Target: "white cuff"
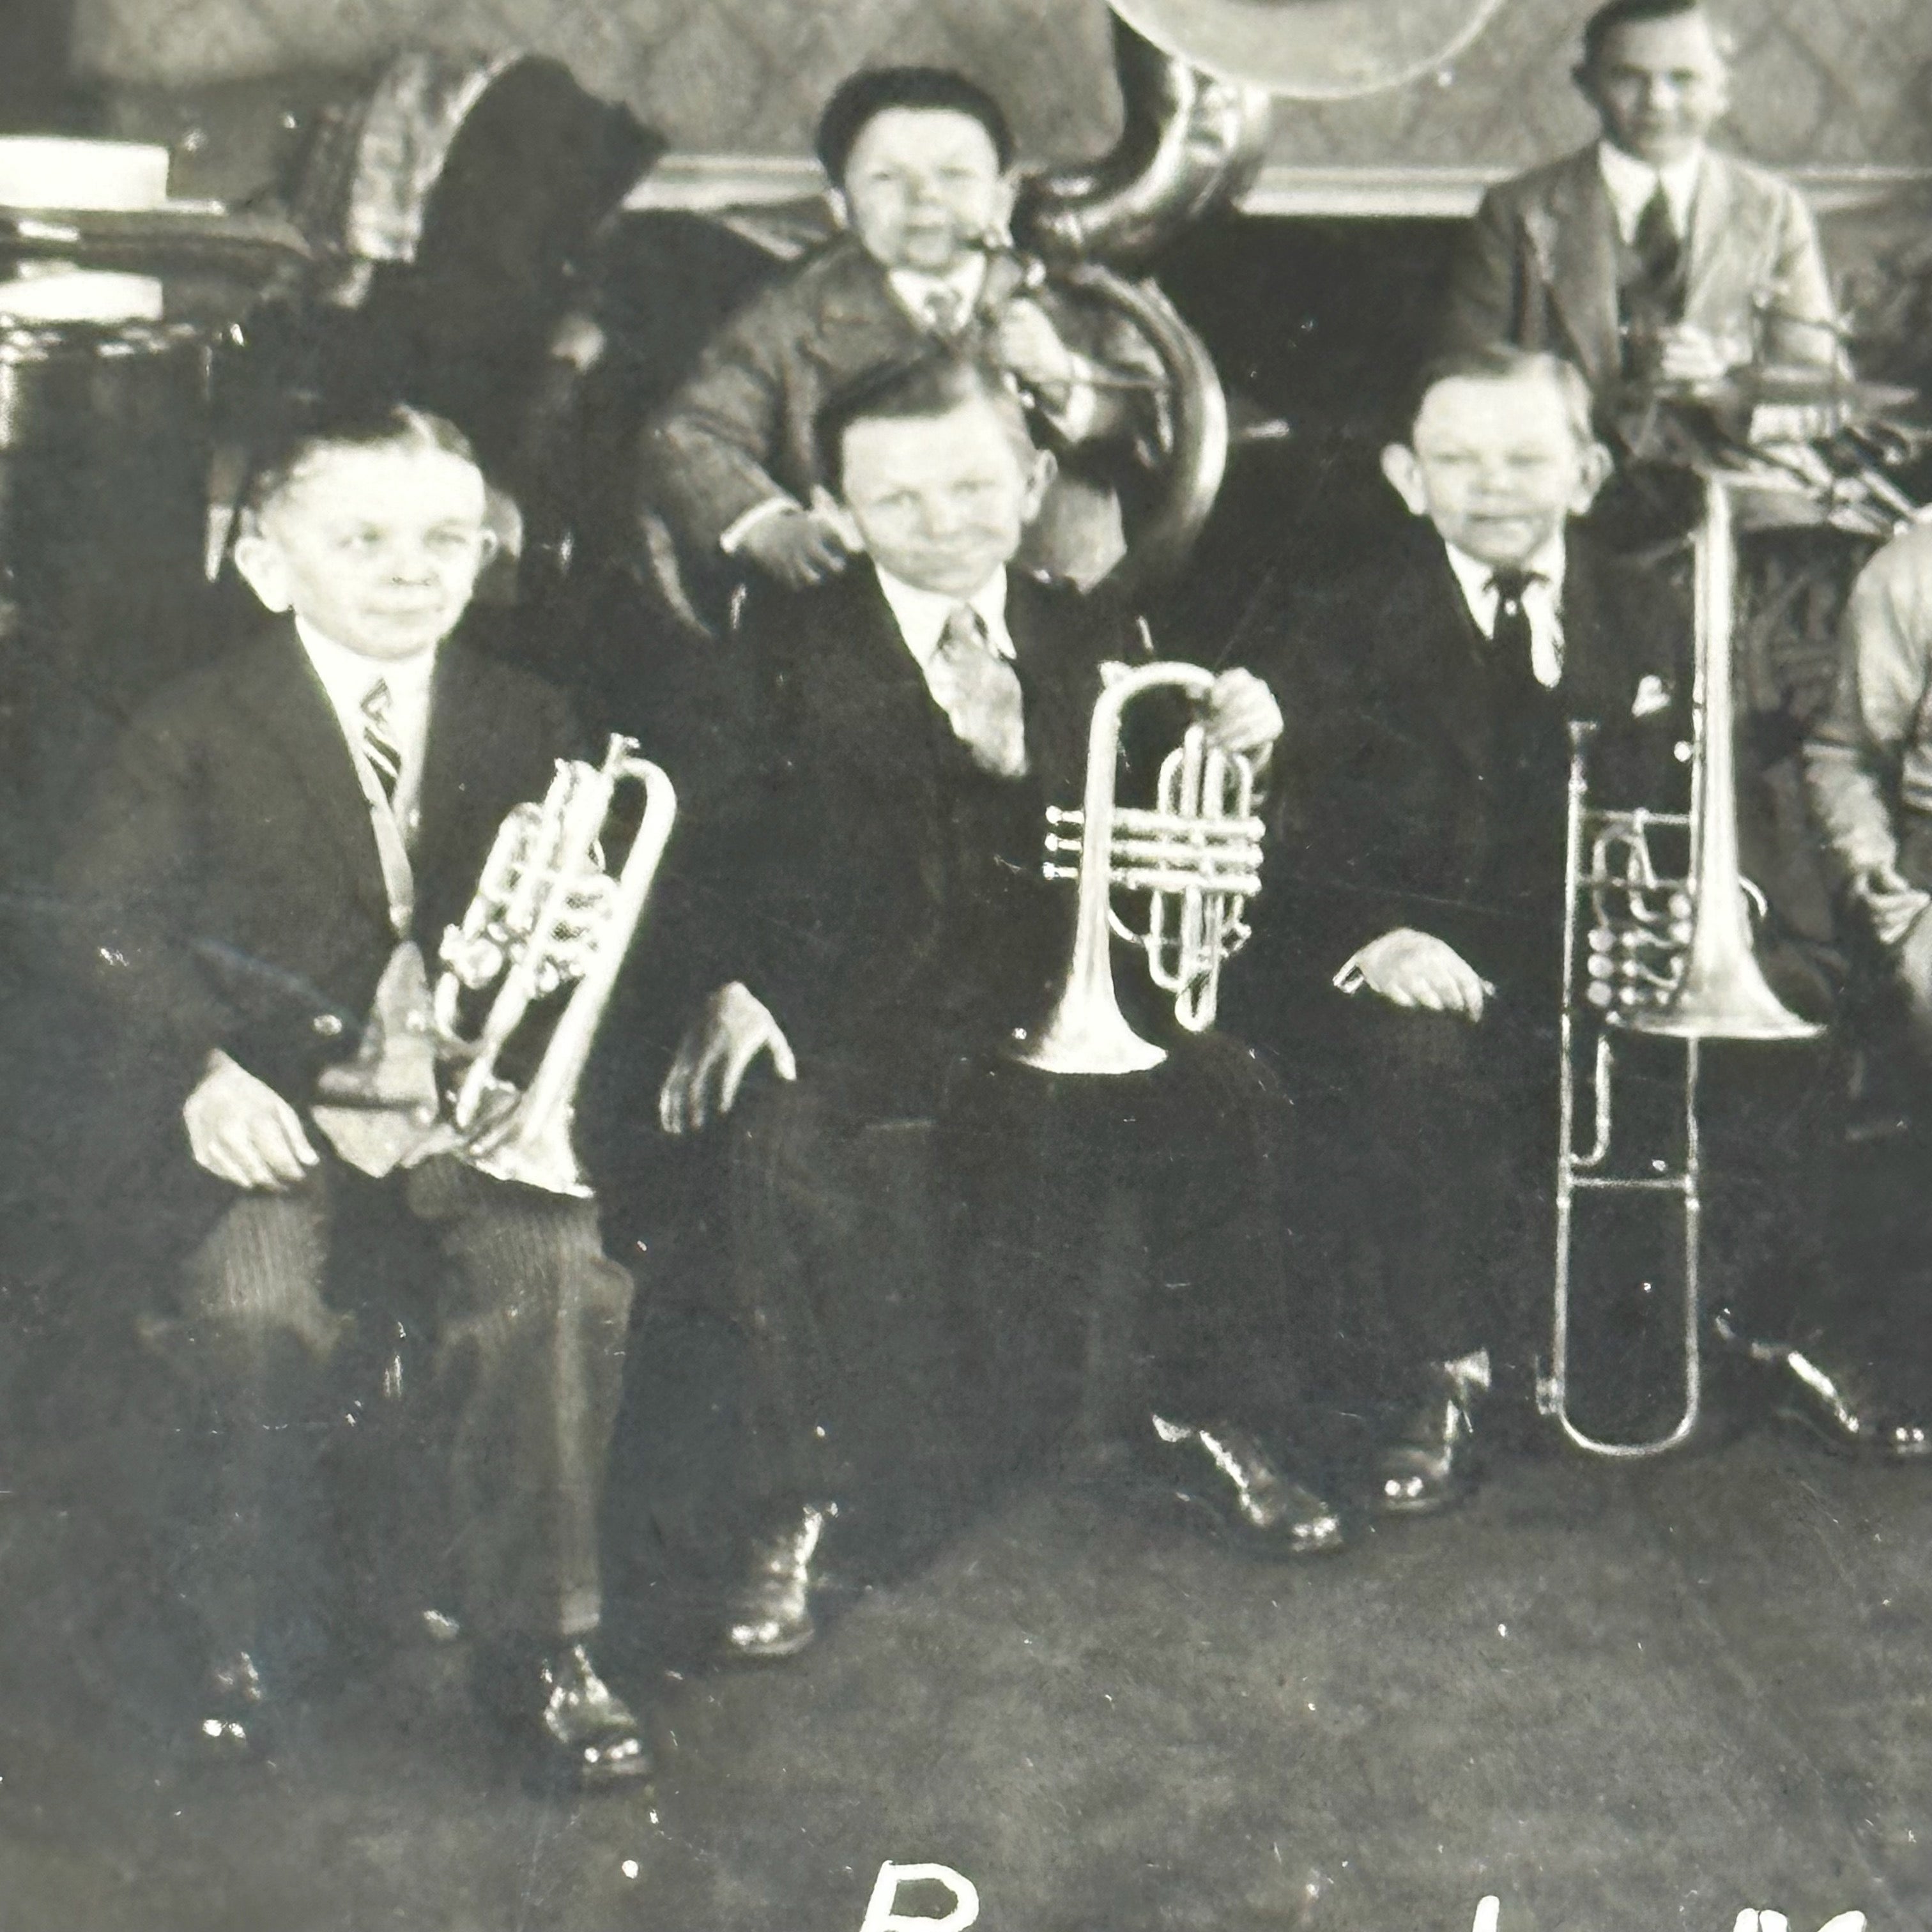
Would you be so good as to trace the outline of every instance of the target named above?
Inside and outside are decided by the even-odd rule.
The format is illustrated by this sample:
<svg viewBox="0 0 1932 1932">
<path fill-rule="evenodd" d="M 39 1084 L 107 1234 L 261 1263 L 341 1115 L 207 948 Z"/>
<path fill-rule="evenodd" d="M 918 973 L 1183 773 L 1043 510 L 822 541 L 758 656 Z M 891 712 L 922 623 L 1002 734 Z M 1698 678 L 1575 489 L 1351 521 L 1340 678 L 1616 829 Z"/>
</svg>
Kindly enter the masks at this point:
<svg viewBox="0 0 1932 1932">
<path fill-rule="evenodd" d="M 1367 985 L 1366 975 L 1360 962 L 1369 947 L 1366 946 L 1357 950 L 1333 976 L 1331 982 L 1338 991 L 1352 997 Z"/>
<path fill-rule="evenodd" d="M 1088 358 L 1076 353 L 1071 356 L 1072 372 L 1063 386 L 1067 392 L 1065 404 L 1056 410 L 1042 408 L 1054 428 L 1070 444 L 1078 444 L 1091 434 L 1098 408 L 1098 397 L 1094 380 L 1095 365 Z"/>
<path fill-rule="evenodd" d="M 719 538 L 719 549 L 728 556 L 735 555 L 751 530 L 773 516 L 786 511 L 802 509 L 802 506 L 789 496 L 780 495 L 771 497 L 747 510 L 727 526 Z"/>
</svg>

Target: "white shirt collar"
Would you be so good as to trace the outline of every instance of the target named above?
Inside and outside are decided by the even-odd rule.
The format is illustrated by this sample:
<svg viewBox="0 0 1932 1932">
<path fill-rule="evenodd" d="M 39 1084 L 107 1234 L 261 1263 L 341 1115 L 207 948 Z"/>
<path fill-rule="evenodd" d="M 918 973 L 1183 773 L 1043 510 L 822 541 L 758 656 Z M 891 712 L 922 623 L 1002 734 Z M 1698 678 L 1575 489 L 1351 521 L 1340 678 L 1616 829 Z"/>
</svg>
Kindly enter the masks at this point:
<svg viewBox="0 0 1932 1932">
<path fill-rule="evenodd" d="M 914 317 L 922 323 L 928 319 L 927 298 L 936 291 L 944 290 L 958 299 L 962 320 L 972 314 L 984 285 L 988 264 L 986 253 L 976 249 L 968 253 L 942 276 L 908 268 L 889 271 L 888 282 L 896 296 Z"/>
<path fill-rule="evenodd" d="M 1005 616 L 1008 576 L 1002 566 L 976 592 L 966 599 L 908 584 L 874 564 L 875 574 L 907 647 L 922 672 L 928 672 L 948 618 L 963 602 L 970 607 L 985 624 L 988 645 L 998 656 L 1010 660 L 1015 655 Z"/>
<path fill-rule="evenodd" d="M 403 755 L 406 768 L 412 767 L 422 756 L 427 735 L 432 685 L 439 649 L 434 646 L 400 660 L 381 661 L 368 658 L 328 638 L 297 616 L 294 620 L 296 634 L 329 699 L 346 740 L 358 754 L 362 751 L 364 700 L 380 680 L 388 688 L 390 734 Z"/>
<path fill-rule="evenodd" d="M 1623 240 L 1632 242 L 1644 208 L 1662 183 L 1678 238 L 1688 237 L 1692 208 L 1702 166 L 1704 149 L 1700 146 L 1680 160 L 1658 170 L 1606 140 L 1598 143 L 1598 166 Z"/>
<path fill-rule="evenodd" d="M 1533 577 L 1523 596 L 1522 607 L 1530 626 L 1532 668 L 1540 683 L 1552 690 L 1561 682 L 1564 658 L 1562 599 L 1567 554 L 1564 535 L 1560 531 L 1532 554 L 1522 567 Z M 1445 552 L 1472 617 L 1485 636 L 1493 635 L 1499 598 L 1491 580 L 1497 568 L 1445 542 Z"/>
</svg>

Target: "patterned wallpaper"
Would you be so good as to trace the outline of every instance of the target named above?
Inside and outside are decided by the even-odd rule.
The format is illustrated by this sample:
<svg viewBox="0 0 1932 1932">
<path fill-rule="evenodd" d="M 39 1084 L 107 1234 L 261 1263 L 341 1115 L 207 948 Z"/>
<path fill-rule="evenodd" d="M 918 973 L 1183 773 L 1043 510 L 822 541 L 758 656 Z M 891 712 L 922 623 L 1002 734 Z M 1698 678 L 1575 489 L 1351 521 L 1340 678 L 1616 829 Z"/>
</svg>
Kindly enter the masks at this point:
<svg viewBox="0 0 1932 1932">
<path fill-rule="evenodd" d="M 110 80 L 185 83 L 311 66 L 353 66 L 404 44 L 528 47 L 565 58 L 596 91 L 626 98 L 685 152 L 778 156 L 802 154 L 818 104 L 841 74 L 866 60 L 920 60 L 954 64 L 990 83 L 1006 98 L 1030 153 L 1064 158 L 1106 147 L 1116 111 L 1102 0 L 76 0 L 76 56 L 84 73 Z M 1737 146 L 1783 164 L 1932 165 L 1932 0 L 1722 0 L 1740 43 Z M 1451 72 L 1363 102 L 1279 110 L 1275 159 L 1312 166 L 1516 166 L 1580 140 L 1590 124 L 1567 82 L 1577 28 L 1592 0 L 1511 0 Z"/>
</svg>

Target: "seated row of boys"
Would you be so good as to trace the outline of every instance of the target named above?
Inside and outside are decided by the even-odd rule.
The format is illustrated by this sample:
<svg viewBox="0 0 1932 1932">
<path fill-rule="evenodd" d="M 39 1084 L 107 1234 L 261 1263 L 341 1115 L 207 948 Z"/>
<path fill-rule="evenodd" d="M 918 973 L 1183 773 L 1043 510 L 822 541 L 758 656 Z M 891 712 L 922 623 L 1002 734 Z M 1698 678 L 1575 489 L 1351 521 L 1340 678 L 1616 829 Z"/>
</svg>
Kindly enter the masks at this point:
<svg viewBox="0 0 1932 1932">
<path fill-rule="evenodd" d="M 597 1495 L 620 1392 L 630 1280 L 602 1252 L 592 1204 L 485 1177 L 460 1158 L 430 1047 L 424 950 L 465 904 L 500 819 L 580 746 L 560 700 L 454 634 L 487 548 L 481 476 L 448 428 L 406 410 L 298 436 L 257 482 L 237 561 L 276 622 L 160 698 L 134 726 L 70 862 L 90 976 L 119 1025 L 134 1106 L 146 1071 L 164 1097 L 154 1160 L 170 1192 L 200 1189 L 201 1224 L 142 1329 L 180 1385 L 181 1580 L 208 1633 L 206 1733 L 249 1741 L 328 1638 L 320 1451 L 356 1336 L 330 1282 L 332 1246 L 413 1220 L 440 1250 L 434 1376 L 457 1610 L 487 1693 L 530 1745 L 591 1785 L 647 1768 L 641 1727 L 598 1673 Z M 717 972 L 657 1102 L 664 1127 L 686 1132 L 732 1114 L 734 1286 L 754 1347 L 749 1481 L 765 1515 L 723 1641 L 740 1658 L 783 1656 L 811 1640 L 821 1540 L 851 1474 L 834 1418 L 858 1342 L 892 1316 L 863 1252 L 868 1129 L 923 1123 L 952 1220 L 936 1246 L 988 1332 L 990 1365 L 1045 1364 L 1058 1396 L 1076 1382 L 1085 1312 L 1041 1292 L 1049 1271 L 1095 1246 L 1118 1202 L 1138 1202 L 1150 1254 L 1136 1323 L 1153 1361 L 1138 1450 L 1168 1486 L 1283 1556 L 1334 1550 L 1344 1530 L 1307 1457 L 1294 1364 L 1311 1338 L 1283 1237 L 1309 1204 L 1265 1064 L 1228 1039 L 1164 1035 L 1171 1058 L 1148 1076 L 1054 1080 L 1004 1056 L 1014 1027 L 1039 1017 L 1067 957 L 1072 898 L 1036 876 L 1042 807 L 1077 797 L 1099 662 L 1136 652 L 1123 613 L 1012 567 L 1053 473 L 998 373 L 944 356 L 862 388 L 823 422 L 842 509 L 866 555 L 836 580 L 772 602 L 744 639 L 756 691 L 750 786 L 686 833 L 742 889 L 742 918 L 693 943 Z M 1328 996 L 1356 1146 L 1381 1162 L 1386 1321 L 1415 1374 L 1415 1413 L 1379 1462 L 1372 1502 L 1392 1511 L 1437 1508 L 1467 1488 L 1470 1419 L 1493 1351 L 1521 1355 L 1520 1274 L 1492 1240 L 1543 1190 L 1565 715 L 1594 715 L 1636 790 L 1669 764 L 1684 720 L 1681 631 L 1641 584 L 1565 537 L 1602 466 L 1575 374 L 1550 358 L 1492 351 L 1439 373 L 1386 467 L 1433 536 L 1365 597 L 1312 614 L 1339 652 L 1310 680 L 1304 628 L 1252 633 L 1282 687 L 1306 695 L 1284 798 L 1286 890 L 1232 980 L 1256 1022 Z M 1282 718 L 1264 683 L 1226 671 L 1202 710 L 1214 740 L 1266 764 Z M 1926 885 L 1910 841 L 1863 866 L 1875 910 Z M 1851 1417 L 1850 1437 L 1879 1450 L 1912 1449 Z M 1840 765 L 1872 741 L 1848 724 Z"/>
<path fill-rule="evenodd" d="M 1177 1039 L 1155 1074 L 1055 1083 L 1003 1058 L 1012 1028 L 1036 1016 L 1066 955 L 1071 898 L 1036 878 L 1041 808 L 1073 801 L 1096 664 L 1135 653 L 1124 614 L 1016 569 L 1054 485 L 1004 376 L 1058 440 L 1120 428 L 1109 405 L 1138 391 L 1072 312 L 1002 298 L 973 331 L 911 320 L 922 276 L 970 304 L 1000 259 L 982 245 L 1003 212 L 1009 143 L 991 104 L 948 90 L 910 102 L 860 88 L 827 146 L 857 242 L 815 307 L 809 270 L 739 326 L 750 382 L 709 368 L 764 442 L 761 462 L 711 423 L 734 484 L 713 535 L 800 592 L 754 611 L 743 640 L 751 776 L 735 807 L 698 814 L 683 835 L 722 861 L 746 892 L 742 927 L 698 946 L 718 982 L 658 1100 L 674 1132 L 741 1109 L 730 1195 L 747 1332 L 754 1339 L 750 1484 L 764 1514 L 724 1642 L 744 1658 L 782 1656 L 809 1642 L 820 1544 L 850 1471 L 835 1412 L 854 1337 L 885 1318 L 850 1230 L 864 1226 L 871 1130 L 919 1123 L 954 1205 L 945 1271 L 970 1285 L 985 1359 L 1051 1364 L 1064 1394 L 1084 1332 L 1084 1311 L 1040 1293 L 1042 1230 L 1084 1250 L 1122 1200 L 1136 1202 L 1153 1253 L 1137 1316 L 1154 1365 L 1138 1449 L 1166 1481 L 1286 1555 L 1336 1548 L 1343 1539 L 1318 1473 L 1290 1367 L 1309 1339 L 1282 1248 L 1303 1172 L 1264 1063 L 1229 1042 Z M 147 1327 L 196 1425 L 183 1432 L 184 1584 L 208 1638 L 203 1732 L 218 1742 L 254 1739 L 327 1638 L 316 1447 L 351 1346 L 326 1283 L 332 1238 L 381 1215 L 415 1220 L 441 1248 L 436 1388 L 455 1574 L 481 1684 L 528 1744 L 587 1784 L 622 1782 L 648 1767 L 640 1726 L 597 1672 L 596 1496 L 620 1389 L 630 1284 L 601 1251 L 594 1208 L 488 1179 L 458 1159 L 441 1119 L 423 953 L 472 886 L 509 805 L 542 794 L 552 758 L 579 748 L 563 708 L 453 637 L 487 544 L 481 484 L 459 437 L 409 412 L 297 439 L 257 483 L 237 562 L 272 611 L 274 633 L 168 695 L 135 728 L 73 862 L 93 923 L 86 958 L 137 1060 L 171 1084 L 207 1219 Z M 1246 986 L 1247 1030 L 1294 1065 L 1301 1032 L 1274 1016 L 1335 1006 L 1308 1076 L 1354 1093 L 1348 1143 L 1371 1168 L 1386 1250 L 1381 1314 L 1414 1384 L 1408 1418 L 1376 1472 L 1377 1505 L 1438 1508 L 1467 1488 L 1473 1415 L 1491 1352 L 1526 1353 L 1516 1271 L 1491 1243 L 1541 1195 L 1567 716 L 1590 712 L 1606 728 L 1605 758 L 1640 790 L 1684 733 L 1683 623 L 1630 574 L 1565 539 L 1566 520 L 1588 505 L 1604 463 L 1564 365 L 1536 355 L 1479 354 L 1438 374 L 1387 460 L 1390 480 L 1436 530 L 1396 578 L 1300 618 L 1286 586 L 1258 599 L 1255 662 L 1294 697 L 1298 756 L 1274 772 L 1289 885 L 1230 990 Z M 1916 860 L 1893 856 L 1863 816 L 1853 873 L 1882 938 L 1923 932 Z M 1204 708 L 1210 733 L 1266 770 L 1282 718 L 1267 688 L 1232 671 Z M 1826 1427 L 1848 1446 L 1912 1454 L 1923 1434 L 1825 1382 Z M 1885 720 L 1842 705 L 1839 762 L 1870 773 Z"/>
</svg>

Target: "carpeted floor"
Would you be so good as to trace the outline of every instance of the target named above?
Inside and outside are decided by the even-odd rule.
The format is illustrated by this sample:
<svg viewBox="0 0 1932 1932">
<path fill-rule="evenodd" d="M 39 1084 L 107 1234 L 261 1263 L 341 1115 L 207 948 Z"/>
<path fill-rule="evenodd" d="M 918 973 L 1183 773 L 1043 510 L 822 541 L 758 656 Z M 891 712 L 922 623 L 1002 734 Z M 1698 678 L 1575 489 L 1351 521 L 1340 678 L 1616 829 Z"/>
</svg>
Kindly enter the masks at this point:
<svg viewBox="0 0 1932 1932">
<path fill-rule="evenodd" d="M 1344 1556 L 1298 1568 L 1263 1565 L 1114 1490 L 1043 1477 L 1012 1489 L 924 1554 L 851 1586 L 815 1651 L 761 1674 L 708 1672 L 686 1644 L 631 1643 L 628 1687 L 652 1703 L 662 1770 L 653 1793 L 565 1806 L 527 1796 L 470 1719 L 453 1650 L 404 1650 L 301 1714 L 272 1768 L 217 1778 L 183 1765 L 139 1692 L 148 1619 L 128 1602 L 121 1531 L 77 1492 L 71 1474 L 28 1457 L 6 1481 L 0 1519 L 0 1932 L 298 1932 L 544 1928 L 544 1932 L 859 1932 L 880 1863 L 938 1861 L 974 1880 L 988 1932 L 1466 1932 L 1485 1893 L 1501 1898 L 1502 1932 L 1730 1932 L 1744 1906 L 1775 1907 L 1801 1932 L 1856 1907 L 1881 1932 L 1932 1922 L 1931 1475 L 1852 1468 L 1760 1433 L 1714 1454 L 1628 1470 L 1556 1456 L 1509 1460 L 1466 1511 L 1372 1534 Z M 668 1558 L 634 1571 L 630 1618 L 664 1592 L 667 1628 L 698 1622 Z M 907 1894 L 907 1911 L 943 1912 L 943 1893 Z"/>
</svg>

